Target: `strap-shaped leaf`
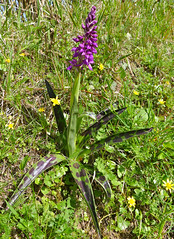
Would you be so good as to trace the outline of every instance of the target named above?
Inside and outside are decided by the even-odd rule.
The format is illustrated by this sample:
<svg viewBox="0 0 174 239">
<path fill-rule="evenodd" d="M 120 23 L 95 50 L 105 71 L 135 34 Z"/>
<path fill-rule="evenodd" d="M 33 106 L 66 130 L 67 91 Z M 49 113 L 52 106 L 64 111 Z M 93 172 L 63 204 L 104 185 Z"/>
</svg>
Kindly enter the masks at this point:
<svg viewBox="0 0 174 239">
<path fill-rule="evenodd" d="M 102 187 L 103 188 L 106 195 L 106 201 L 109 201 L 111 197 L 111 193 L 112 193 L 110 184 L 109 182 L 104 175 L 99 175 L 101 176 L 97 175 L 95 178 L 95 179 Z"/>
<path fill-rule="evenodd" d="M 92 145 L 91 144 L 90 150 L 98 150 L 106 144 L 104 143 L 111 144 L 118 143 L 135 136 L 138 136 L 146 134 L 152 131 L 153 128 L 147 128 L 149 129 L 144 129 L 131 131 L 118 134 L 115 134 L 108 137 L 99 141 L 98 141 Z"/>
<path fill-rule="evenodd" d="M 146 134 L 152 131 L 154 129 L 152 128 L 148 128 L 146 129 L 137 130 L 121 133 L 112 135 L 99 141 L 98 141 L 90 146 L 89 149 L 85 149 L 80 152 L 78 156 L 78 158 L 82 157 L 85 154 L 89 154 L 93 151 L 96 151 L 103 147 L 104 147 L 105 143 L 109 144 L 110 145 L 115 143 L 119 143 L 125 140 L 135 136 L 138 136 Z"/>
<path fill-rule="evenodd" d="M 71 95 L 70 108 L 70 119 L 68 127 L 67 144 L 68 142 L 69 156 L 70 156 L 75 152 L 76 148 L 76 140 L 77 128 L 78 110 L 78 100 L 79 96 L 80 82 L 80 73 L 77 78 L 75 80 L 72 91 Z"/>
<path fill-rule="evenodd" d="M 26 174 L 23 178 L 18 187 L 18 188 L 12 197 L 9 203 L 11 205 L 13 205 L 23 193 L 28 186 L 43 172 L 53 166 L 59 163 L 64 160 L 66 160 L 65 156 L 58 154 L 54 155 L 50 155 L 45 157 L 34 165 Z"/>
<path fill-rule="evenodd" d="M 58 129 L 61 134 L 65 131 L 67 126 L 66 127 L 66 122 L 64 117 L 63 112 L 60 105 L 56 105 L 53 107 L 56 120 L 56 121 L 58 128 Z M 47 80 L 45 80 L 46 85 L 48 93 L 50 98 L 56 98 L 56 96 L 51 86 Z"/>
<path fill-rule="evenodd" d="M 98 116 L 99 120 L 95 123 L 93 124 L 86 130 L 82 133 L 83 136 L 90 135 L 94 132 L 98 130 L 101 126 L 107 124 L 105 123 L 109 123 L 107 122 L 112 119 L 116 116 L 116 112 L 118 114 L 120 114 L 126 110 L 126 108 L 121 108 L 123 109 L 119 109 L 114 112 L 110 112 L 112 111 L 109 109 L 108 109 L 105 111 L 101 112 Z M 106 115 L 101 118 L 100 118 L 102 113 L 103 115 L 104 113 L 108 113 Z"/>
<path fill-rule="evenodd" d="M 72 160 L 70 163 L 70 169 L 75 180 L 75 181 L 80 189 L 81 192 L 86 202 L 91 214 L 96 230 L 97 231 L 100 238 L 101 238 L 101 236 L 98 222 L 97 217 L 95 203 L 92 187 L 90 181 L 86 172 L 85 169 L 82 168 L 80 163 L 76 161 Z"/>
<path fill-rule="evenodd" d="M 97 119 L 98 120 L 104 116 L 111 112 L 111 108 L 109 108 L 111 107 L 107 108 L 98 113 L 96 117 Z M 113 109 L 118 105 L 118 102 L 117 102 L 112 105 Z"/>
</svg>

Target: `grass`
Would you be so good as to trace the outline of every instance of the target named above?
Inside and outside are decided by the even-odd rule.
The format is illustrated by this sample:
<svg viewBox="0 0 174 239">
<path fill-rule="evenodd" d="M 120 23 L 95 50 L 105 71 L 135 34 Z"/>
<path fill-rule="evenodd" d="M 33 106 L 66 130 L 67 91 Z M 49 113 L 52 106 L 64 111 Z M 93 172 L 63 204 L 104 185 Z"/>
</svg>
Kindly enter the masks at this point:
<svg viewBox="0 0 174 239">
<path fill-rule="evenodd" d="M 77 187 L 73 182 L 67 167 L 62 163 L 40 176 L 28 190 L 20 205 L 6 212 L 5 200 L 8 200 L 23 176 L 32 165 L 48 153 L 55 153 L 58 149 L 55 144 L 54 139 L 56 125 L 44 82 L 46 78 L 54 87 L 57 94 L 61 100 L 63 109 L 68 116 L 73 73 L 66 70 L 69 61 L 72 57 L 71 49 L 73 45 L 72 38 L 81 32 L 81 24 L 85 19 L 92 5 L 97 6 L 98 30 L 98 53 L 95 57 L 94 71 L 85 70 L 82 83 L 79 106 L 82 114 L 84 111 L 97 113 L 117 101 L 119 108 L 127 106 L 127 111 L 99 130 L 95 140 L 99 140 L 113 132 L 121 132 L 141 128 L 155 127 L 153 132 L 148 135 L 133 139 L 111 146 L 106 145 L 104 149 L 83 160 L 85 164 L 94 162 L 95 169 L 105 174 L 111 183 L 112 195 L 110 202 L 106 203 L 97 184 L 93 184 L 99 220 L 102 233 L 105 238 L 174 238 L 174 222 L 173 191 L 166 190 L 163 184 L 168 179 L 174 183 L 173 142 L 173 76 L 172 22 L 173 10 L 173 1 L 108 1 L 103 2 L 97 1 L 74 1 L 70 4 L 67 0 L 65 6 L 58 1 L 53 1 L 56 7 L 52 8 L 48 3 L 40 7 L 37 18 L 31 15 L 31 11 L 26 12 L 27 21 L 21 17 L 21 9 L 13 12 L 11 7 L 6 7 L 0 22 L 0 115 L 0 204 L 1 208 L 0 221 L 0 238 L 97 238 L 94 228 L 85 204 L 80 194 L 75 194 Z M 136 206 L 130 208 L 127 200 L 128 196 L 136 198 Z M 82 124 L 89 125 L 92 121 L 86 117 Z M 101 62 L 105 68 L 101 71 L 98 67 Z M 44 107 L 45 112 L 39 112 L 40 107 Z M 12 129 L 8 127 L 10 123 L 14 124 Z"/>
</svg>

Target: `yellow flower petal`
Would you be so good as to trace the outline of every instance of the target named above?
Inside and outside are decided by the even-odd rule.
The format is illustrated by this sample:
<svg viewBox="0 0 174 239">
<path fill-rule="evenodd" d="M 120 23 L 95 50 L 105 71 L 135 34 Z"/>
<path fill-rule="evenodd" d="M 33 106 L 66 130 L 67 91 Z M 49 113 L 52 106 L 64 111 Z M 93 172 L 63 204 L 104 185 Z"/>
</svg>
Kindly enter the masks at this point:
<svg viewBox="0 0 174 239">
<path fill-rule="evenodd" d="M 172 184 L 172 180 L 171 182 L 168 178 L 167 181 L 163 181 L 163 185 L 161 186 L 163 186 L 167 189 L 165 190 L 169 190 L 171 193 L 171 190 L 174 190 L 174 184 Z"/>
<path fill-rule="evenodd" d="M 166 102 L 162 99 L 160 99 L 157 101 L 161 104 L 164 104 Z"/>
<path fill-rule="evenodd" d="M 135 199 L 133 198 L 135 197 L 129 197 L 127 198 L 129 206 L 130 207 L 135 207 L 136 203 Z"/>
<path fill-rule="evenodd" d="M 18 55 L 24 57 L 25 55 L 25 53 L 22 53 Z"/>
<path fill-rule="evenodd" d="M 5 62 L 10 63 L 12 61 L 9 59 L 5 59 Z"/>
<path fill-rule="evenodd" d="M 10 129 L 13 129 L 14 127 L 14 123 L 11 123 L 6 126 Z"/>
<path fill-rule="evenodd" d="M 138 96 L 139 94 L 139 92 L 135 90 L 134 89 L 133 93 Z"/>
<path fill-rule="evenodd" d="M 58 105 L 60 105 L 60 99 L 59 101 L 58 96 L 55 97 L 57 98 L 51 98 L 49 99 L 53 102 L 53 106 Z"/>
<path fill-rule="evenodd" d="M 101 72 L 104 68 L 104 65 L 100 63 L 99 67 L 98 67 Z"/>
<path fill-rule="evenodd" d="M 45 112 L 45 108 L 42 107 L 37 110 L 40 112 Z"/>
</svg>

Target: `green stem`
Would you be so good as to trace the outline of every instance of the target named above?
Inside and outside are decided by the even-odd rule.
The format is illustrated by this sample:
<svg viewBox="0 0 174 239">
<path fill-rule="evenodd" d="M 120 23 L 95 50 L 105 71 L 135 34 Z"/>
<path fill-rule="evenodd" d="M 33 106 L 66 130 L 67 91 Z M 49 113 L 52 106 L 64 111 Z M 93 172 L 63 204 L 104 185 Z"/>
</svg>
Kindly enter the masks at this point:
<svg viewBox="0 0 174 239">
<path fill-rule="evenodd" d="M 69 155 L 70 156 L 75 152 L 76 148 L 76 141 L 77 127 L 78 109 L 78 103 L 79 93 L 80 85 L 81 75 L 80 72 L 74 82 L 72 90 L 71 98 L 70 103 L 70 119 L 68 127 L 68 134 L 67 136 Z"/>
</svg>

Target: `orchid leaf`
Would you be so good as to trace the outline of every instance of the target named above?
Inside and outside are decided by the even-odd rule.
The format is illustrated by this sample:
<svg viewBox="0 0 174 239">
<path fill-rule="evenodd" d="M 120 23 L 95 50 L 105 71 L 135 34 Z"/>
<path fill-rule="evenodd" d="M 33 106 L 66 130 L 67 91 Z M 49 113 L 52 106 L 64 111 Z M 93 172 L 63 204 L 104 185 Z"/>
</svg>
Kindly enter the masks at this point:
<svg viewBox="0 0 174 239">
<path fill-rule="evenodd" d="M 113 143 L 118 143 L 123 142 L 123 141 L 135 136 L 138 136 L 146 134 L 152 131 L 154 129 L 152 128 L 149 128 L 145 129 L 137 130 L 121 133 L 112 135 L 108 137 L 98 141 L 90 146 L 89 147 L 88 149 L 85 149 L 80 152 L 78 156 L 78 158 L 82 157 L 85 154 L 89 154 L 93 151 L 96 151 L 103 147 L 104 147 L 105 143 L 106 143 L 110 145 L 115 144 Z"/>
<path fill-rule="evenodd" d="M 111 189 L 111 187 L 109 182 L 106 178 L 105 176 L 101 175 L 100 176 L 96 176 L 95 178 L 96 182 L 98 182 L 102 187 L 105 193 L 106 197 L 106 201 L 109 201 L 111 197 L 111 192 L 112 194 Z"/>
<path fill-rule="evenodd" d="M 94 132 L 98 130 L 99 128 L 107 123 L 108 123 L 108 121 L 112 119 L 116 116 L 116 112 L 118 114 L 120 114 L 126 110 L 126 108 L 121 108 L 123 109 L 119 109 L 114 112 L 113 112 L 109 109 L 108 109 L 105 111 L 99 112 L 101 113 L 97 116 L 99 119 L 96 123 L 92 124 L 89 128 L 82 133 L 83 136 L 90 135 Z M 106 115 L 104 115 L 101 119 L 101 115 L 106 113 Z"/>
<path fill-rule="evenodd" d="M 109 145 L 116 143 L 123 142 L 123 141 L 135 136 L 139 136 L 145 134 L 146 134 L 152 131 L 153 128 L 147 128 L 149 129 L 144 129 L 131 131 L 118 134 L 115 134 L 103 139 L 99 141 L 98 141 L 92 145 L 91 144 L 90 150 L 95 151 L 93 150 L 98 150 L 106 144 L 104 143 L 111 144 Z"/>
<path fill-rule="evenodd" d="M 56 121 L 58 128 L 58 129 L 61 134 L 65 132 L 67 125 L 66 127 L 66 122 L 64 117 L 63 112 L 60 105 L 56 105 L 53 107 L 56 120 Z M 47 80 L 45 80 L 46 85 L 48 93 L 50 98 L 56 98 L 56 96 L 51 86 Z"/>
<path fill-rule="evenodd" d="M 70 163 L 70 169 L 75 180 L 83 196 L 90 211 L 94 224 L 100 238 L 101 238 L 101 236 L 98 222 L 97 217 L 95 203 L 92 187 L 90 181 L 86 172 L 85 169 L 83 169 L 80 163 L 74 160 L 73 159 Z"/>
<path fill-rule="evenodd" d="M 96 117 L 97 119 L 98 120 L 104 116 L 111 112 L 111 108 L 109 108 L 111 107 L 107 108 L 98 113 Z M 117 102 L 112 105 L 113 109 L 114 110 L 115 110 L 114 107 L 115 109 L 118 104 L 118 102 Z"/>
<path fill-rule="evenodd" d="M 53 166 L 61 162 L 62 161 L 66 160 L 65 156 L 64 156 L 60 154 L 55 154 L 57 155 L 50 155 L 45 157 L 34 165 L 23 178 L 21 182 L 18 187 L 18 188 L 12 197 L 9 203 L 11 205 L 13 205 L 23 193 L 28 186 L 43 172 Z"/>
<path fill-rule="evenodd" d="M 75 80 L 73 87 L 70 104 L 70 119 L 68 127 L 68 132 L 67 140 L 69 152 L 69 156 L 73 154 L 75 152 L 76 148 L 77 127 L 78 117 L 78 99 L 79 95 L 80 81 L 80 73 L 79 75 Z"/>
</svg>

